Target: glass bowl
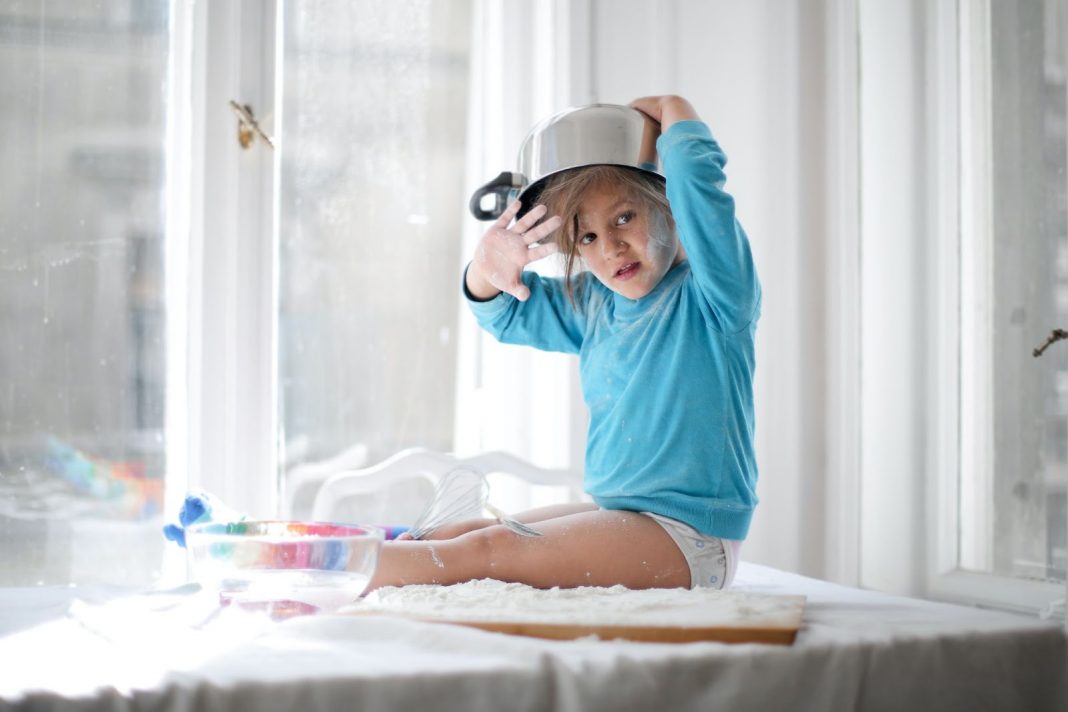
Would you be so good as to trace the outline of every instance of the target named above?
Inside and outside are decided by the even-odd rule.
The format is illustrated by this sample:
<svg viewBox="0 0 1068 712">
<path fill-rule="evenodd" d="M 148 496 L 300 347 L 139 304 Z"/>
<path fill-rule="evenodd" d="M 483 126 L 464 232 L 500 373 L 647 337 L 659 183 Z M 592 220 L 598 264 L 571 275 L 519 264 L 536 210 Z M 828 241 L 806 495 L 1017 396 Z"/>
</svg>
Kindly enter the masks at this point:
<svg viewBox="0 0 1068 712">
<path fill-rule="evenodd" d="M 376 567 L 384 536 L 383 530 L 377 527 L 311 522 L 253 520 L 228 523 L 205 523 L 189 527 L 186 532 L 187 551 L 194 578 L 206 588 L 217 590 L 223 605 L 237 603 L 243 607 L 266 610 L 276 616 L 333 610 L 356 601 L 365 589 Z"/>
</svg>

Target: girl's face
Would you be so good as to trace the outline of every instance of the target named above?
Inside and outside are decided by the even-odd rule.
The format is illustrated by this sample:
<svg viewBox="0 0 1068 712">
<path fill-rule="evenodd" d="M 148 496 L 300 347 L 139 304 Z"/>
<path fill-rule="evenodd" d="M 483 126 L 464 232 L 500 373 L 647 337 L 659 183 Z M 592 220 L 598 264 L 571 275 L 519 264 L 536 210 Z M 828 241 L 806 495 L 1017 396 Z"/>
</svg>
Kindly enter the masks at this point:
<svg viewBox="0 0 1068 712">
<path fill-rule="evenodd" d="M 667 225 L 658 225 L 654 233 L 650 234 L 654 221 L 644 204 L 603 186 L 593 186 L 584 195 L 578 219 L 578 229 L 575 238 L 578 252 L 596 278 L 612 290 L 629 299 L 639 299 L 649 294 L 661 280 L 670 268 L 682 260 L 677 238 Z"/>
</svg>

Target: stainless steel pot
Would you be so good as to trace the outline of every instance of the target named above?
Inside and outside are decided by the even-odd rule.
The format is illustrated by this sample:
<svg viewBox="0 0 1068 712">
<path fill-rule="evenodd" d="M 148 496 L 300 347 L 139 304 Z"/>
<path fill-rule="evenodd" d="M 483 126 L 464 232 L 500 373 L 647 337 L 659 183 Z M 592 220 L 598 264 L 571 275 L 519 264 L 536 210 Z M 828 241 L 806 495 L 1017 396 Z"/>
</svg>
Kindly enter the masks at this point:
<svg viewBox="0 0 1068 712">
<path fill-rule="evenodd" d="M 628 106 L 608 104 L 593 104 L 563 111 L 537 124 L 526 136 L 519 151 L 517 172 L 505 171 L 475 191 L 468 206 L 478 220 L 493 220 L 498 218 L 512 200 L 519 198 L 523 204 L 519 217 L 535 205 L 548 178 L 563 171 L 593 165 L 618 165 L 642 170 L 663 178 L 655 144 L 660 132 L 660 125 L 644 114 Z M 488 196 L 493 196 L 493 208 L 487 208 L 485 203 Z"/>
</svg>

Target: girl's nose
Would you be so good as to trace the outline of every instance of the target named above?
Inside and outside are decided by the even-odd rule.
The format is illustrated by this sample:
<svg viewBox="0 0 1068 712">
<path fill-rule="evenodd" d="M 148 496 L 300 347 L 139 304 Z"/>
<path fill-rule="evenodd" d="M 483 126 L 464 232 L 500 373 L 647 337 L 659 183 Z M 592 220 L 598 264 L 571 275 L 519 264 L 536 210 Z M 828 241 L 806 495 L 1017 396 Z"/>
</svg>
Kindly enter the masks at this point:
<svg viewBox="0 0 1068 712">
<path fill-rule="evenodd" d="M 608 256 L 613 254 L 617 254 L 625 250 L 626 246 L 626 243 L 622 237 L 611 234 L 609 234 L 607 239 L 602 242 L 603 248 L 603 255 Z"/>
</svg>

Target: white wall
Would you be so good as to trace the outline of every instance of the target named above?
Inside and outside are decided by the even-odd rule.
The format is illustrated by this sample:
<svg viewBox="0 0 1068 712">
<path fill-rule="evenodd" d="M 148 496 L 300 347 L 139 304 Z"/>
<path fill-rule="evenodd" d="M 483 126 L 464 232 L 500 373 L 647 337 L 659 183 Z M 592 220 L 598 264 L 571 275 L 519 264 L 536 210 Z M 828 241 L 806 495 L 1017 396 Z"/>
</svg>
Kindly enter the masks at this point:
<svg viewBox="0 0 1068 712">
<path fill-rule="evenodd" d="M 746 559 L 812 575 L 825 575 L 827 432 L 826 266 L 827 260 L 825 65 L 827 47 L 825 6 L 820 0 L 785 3 L 778 0 L 660 0 L 593 0 L 588 4 L 591 66 L 585 100 L 623 103 L 644 94 L 678 93 L 690 99 L 729 155 L 727 188 L 736 198 L 740 218 L 749 235 L 764 290 L 763 313 L 758 327 L 756 399 L 760 502 L 744 553 Z"/>
</svg>

